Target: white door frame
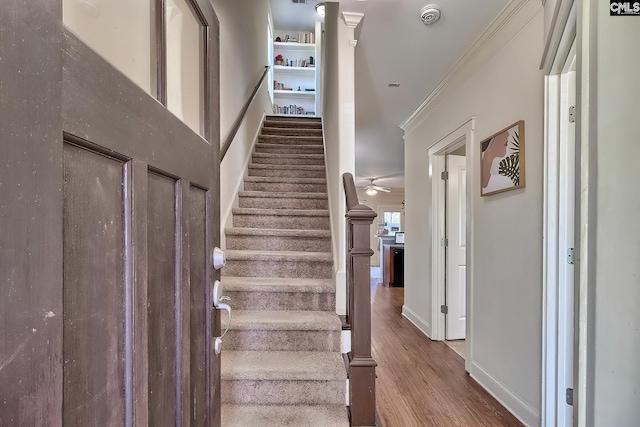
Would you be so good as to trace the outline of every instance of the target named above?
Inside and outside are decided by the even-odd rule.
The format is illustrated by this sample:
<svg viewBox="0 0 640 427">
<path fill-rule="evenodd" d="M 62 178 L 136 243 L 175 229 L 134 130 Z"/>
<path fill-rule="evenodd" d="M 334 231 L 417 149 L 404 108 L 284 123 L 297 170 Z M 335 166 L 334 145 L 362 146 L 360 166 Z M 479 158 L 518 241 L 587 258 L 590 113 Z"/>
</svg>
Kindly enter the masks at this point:
<svg viewBox="0 0 640 427">
<path fill-rule="evenodd" d="M 572 95 L 575 100 L 575 75 L 576 55 L 575 32 L 568 31 L 564 46 L 560 48 L 545 79 L 544 131 L 545 135 L 544 153 L 543 281 L 542 400 L 541 427 L 569 427 L 566 418 L 574 410 L 565 403 L 566 375 L 572 376 L 573 372 L 568 372 L 567 363 L 571 366 L 576 358 L 573 352 L 574 332 L 574 306 L 573 295 L 574 289 L 573 266 L 568 264 L 567 249 L 575 246 L 574 232 L 575 224 L 575 156 L 576 140 L 574 131 L 568 130 L 569 108 L 568 100 Z M 569 73 L 573 73 L 573 90 L 569 84 Z M 573 386 L 577 378 L 573 378 Z"/>
<path fill-rule="evenodd" d="M 476 171 L 472 160 L 478 157 L 473 142 L 473 134 L 475 126 L 475 119 L 473 117 L 435 144 L 428 150 L 429 164 L 429 172 L 432 188 L 431 200 L 432 212 L 431 224 L 432 268 L 432 293 L 431 340 L 445 340 L 445 318 L 439 308 L 445 304 L 445 249 L 441 243 L 445 235 L 445 202 L 446 186 L 441 177 L 446 168 L 445 155 L 465 145 L 467 159 L 466 198 L 467 207 L 466 216 L 466 266 L 466 330 L 465 353 L 465 370 L 469 372 L 471 365 L 472 344 L 473 332 L 472 328 L 473 300 L 472 272 L 473 268 L 472 245 L 473 235 L 471 222 L 473 206 L 471 200 L 472 191 L 471 178 Z"/>
</svg>

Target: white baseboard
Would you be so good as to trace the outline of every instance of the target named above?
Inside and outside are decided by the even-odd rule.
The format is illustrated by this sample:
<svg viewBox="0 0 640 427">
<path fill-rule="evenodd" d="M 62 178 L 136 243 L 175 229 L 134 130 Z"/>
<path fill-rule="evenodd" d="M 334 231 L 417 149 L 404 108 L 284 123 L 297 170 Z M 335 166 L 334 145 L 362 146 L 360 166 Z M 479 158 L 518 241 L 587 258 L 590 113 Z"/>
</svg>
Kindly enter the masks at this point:
<svg viewBox="0 0 640 427">
<path fill-rule="evenodd" d="M 342 330 L 341 333 L 341 353 L 347 353 L 351 351 L 351 331 L 349 330 Z"/>
<path fill-rule="evenodd" d="M 531 427 L 538 426 L 540 421 L 540 414 L 495 378 L 475 361 L 471 360 L 470 376 L 475 380 L 490 394 L 504 406 L 517 418 L 526 426 Z"/>
<path fill-rule="evenodd" d="M 431 327 L 428 322 L 427 322 L 414 312 L 405 305 L 403 305 L 402 311 L 402 315 L 406 318 L 412 323 L 424 334 L 429 338 L 431 337 Z"/>
<path fill-rule="evenodd" d="M 346 391 L 345 402 L 346 406 L 350 406 L 350 402 L 349 395 L 350 391 L 349 386 L 349 379 L 347 379 L 346 382 Z"/>
<path fill-rule="evenodd" d="M 343 270 L 339 270 L 335 272 L 336 292 L 336 313 L 339 315 L 345 315 L 346 313 L 347 298 L 346 291 L 346 272 Z"/>
</svg>

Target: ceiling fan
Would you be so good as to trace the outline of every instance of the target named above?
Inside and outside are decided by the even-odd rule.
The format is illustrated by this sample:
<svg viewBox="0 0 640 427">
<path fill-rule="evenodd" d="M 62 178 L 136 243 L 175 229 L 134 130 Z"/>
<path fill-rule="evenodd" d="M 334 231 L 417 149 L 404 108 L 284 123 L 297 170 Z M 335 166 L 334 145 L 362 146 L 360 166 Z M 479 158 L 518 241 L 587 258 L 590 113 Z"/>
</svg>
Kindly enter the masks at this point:
<svg viewBox="0 0 640 427">
<path fill-rule="evenodd" d="M 378 191 L 380 191 L 388 193 L 391 191 L 390 188 L 375 185 L 374 182 L 376 178 L 369 178 L 370 183 L 366 188 L 366 194 L 370 196 L 372 196 L 376 195 Z"/>
</svg>

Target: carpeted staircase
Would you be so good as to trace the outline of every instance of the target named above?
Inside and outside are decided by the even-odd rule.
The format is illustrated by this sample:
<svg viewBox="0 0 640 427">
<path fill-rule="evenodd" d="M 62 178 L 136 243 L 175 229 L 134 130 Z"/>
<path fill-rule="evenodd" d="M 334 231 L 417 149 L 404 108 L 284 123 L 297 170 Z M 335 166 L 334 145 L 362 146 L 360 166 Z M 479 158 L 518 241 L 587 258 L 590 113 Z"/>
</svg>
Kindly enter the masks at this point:
<svg viewBox="0 0 640 427">
<path fill-rule="evenodd" d="M 227 263 L 223 271 L 224 292 L 230 296 L 233 313 L 231 329 L 224 340 L 222 358 L 222 427 L 284 427 L 345 427 L 349 425 L 345 403 L 346 372 L 340 349 L 341 322 L 335 312 L 335 283 L 333 279 L 333 266 L 321 120 L 314 118 L 266 117 L 249 168 L 249 174 L 239 195 L 239 207 L 233 210 L 233 227 L 225 230 Z"/>
</svg>

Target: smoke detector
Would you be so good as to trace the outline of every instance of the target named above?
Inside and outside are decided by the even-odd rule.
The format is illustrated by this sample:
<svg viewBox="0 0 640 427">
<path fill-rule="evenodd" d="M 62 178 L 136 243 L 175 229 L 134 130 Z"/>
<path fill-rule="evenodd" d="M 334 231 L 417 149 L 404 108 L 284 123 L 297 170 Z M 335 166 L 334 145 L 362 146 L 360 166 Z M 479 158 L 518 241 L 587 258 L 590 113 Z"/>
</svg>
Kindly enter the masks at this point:
<svg viewBox="0 0 640 427">
<path fill-rule="evenodd" d="M 441 12 L 439 6 L 434 4 L 431 4 L 426 6 L 421 9 L 421 19 L 424 24 L 427 25 L 433 24 L 435 22 L 440 18 Z"/>
</svg>

